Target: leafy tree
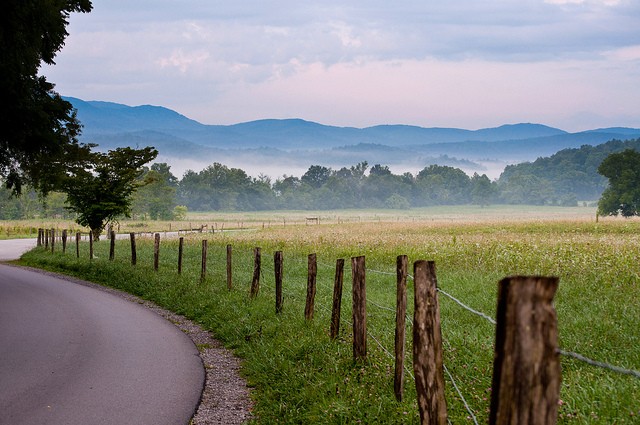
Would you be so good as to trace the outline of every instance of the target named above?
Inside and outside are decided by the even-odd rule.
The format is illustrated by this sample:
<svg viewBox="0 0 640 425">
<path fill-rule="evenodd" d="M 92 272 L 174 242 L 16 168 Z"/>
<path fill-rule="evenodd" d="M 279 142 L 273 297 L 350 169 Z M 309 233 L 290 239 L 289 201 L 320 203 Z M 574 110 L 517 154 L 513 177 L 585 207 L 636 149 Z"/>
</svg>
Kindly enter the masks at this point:
<svg viewBox="0 0 640 425">
<path fill-rule="evenodd" d="M 497 189 L 485 174 L 481 175 L 481 176 L 476 173 L 475 172 L 471 179 L 471 199 L 473 203 L 483 206 L 488 206 L 497 194 Z"/>
<path fill-rule="evenodd" d="M 219 163 L 214 163 L 198 173 L 188 169 L 179 184 L 179 201 L 192 210 L 200 211 L 215 210 L 256 210 L 274 207 L 274 196 L 270 182 L 264 178 L 252 179 L 242 169 L 230 168 Z"/>
<path fill-rule="evenodd" d="M 132 206 L 132 212 L 135 214 L 141 214 L 147 216 L 153 220 L 163 219 L 164 220 L 169 220 L 173 218 L 173 210 L 176 205 L 176 192 L 177 180 L 170 170 L 170 166 L 164 163 L 151 164 L 151 168 L 144 168 L 144 173 L 139 179 L 142 184 L 134 194 Z"/>
<path fill-rule="evenodd" d="M 265 175 L 259 175 L 258 178 L 251 179 L 249 184 L 244 189 L 239 197 L 240 207 L 245 210 L 267 210 L 275 208 L 275 194 L 273 190 L 270 178 Z"/>
<path fill-rule="evenodd" d="M 550 182 L 546 179 L 531 174 L 523 173 L 516 173 L 507 179 L 500 179 L 501 196 L 504 201 L 510 204 L 520 204 L 541 205 L 550 204 L 554 196 L 553 188 Z"/>
<path fill-rule="evenodd" d="M 327 182 L 332 173 L 330 168 L 325 167 L 317 165 L 312 165 L 307 171 L 300 179 L 303 183 L 305 183 L 314 188 L 318 189 Z"/>
<path fill-rule="evenodd" d="M 83 226 L 90 227 L 94 240 L 98 240 L 101 233 L 106 225 L 121 216 L 129 216 L 133 193 L 141 183 L 138 179 L 143 172 L 143 165 L 151 161 L 156 157 L 158 152 L 153 148 L 134 149 L 127 147 L 116 149 L 107 153 L 92 153 L 91 160 L 85 163 L 83 167 L 76 167 L 67 178 L 64 189 L 67 195 L 67 202 L 70 210 L 78 214 L 76 221 Z"/>
<path fill-rule="evenodd" d="M 63 46 L 67 33 L 68 18 L 72 12 L 88 12 L 93 8 L 90 0 L 43 1 L 31 0 L 8 0 L 3 3 L 0 23 L 0 173 L 7 187 L 17 194 L 21 193 L 23 185 L 27 184 L 44 194 L 61 186 L 71 161 L 86 159 L 91 147 L 79 143 L 77 139 L 80 132 L 80 125 L 70 103 L 63 100 L 54 90 L 54 85 L 43 76 L 37 75 L 42 62 L 52 65 L 56 54 Z"/>
<path fill-rule="evenodd" d="M 598 168 L 598 172 L 609 179 L 609 186 L 603 193 L 598 205 L 598 213 L 602 215 L 612 215 L 616 216 L 620 214 L 625 217 L 640 215 L 640 152 L 630 149 L 621 152 L 612 154 L 605 158 Z"/>
<path fill-rule="evenodd" d="M 599 198 L 607 185 L 607 179 L 598 172 L 598 167 L 609 154 L 629 149 L 640 150 L 640 139 L 623 141 L 613 140 L 596 146 L 584 145 L 579 148 L 564 149 L 549 157 L 541 157 L 532 162 L 528 162 L 506 166 L 498 181 L 500 188 L 510 191 L 508 182 L 512 177 L 516 177 L 527 185 L 526 178 L 530 177 L 531 182 L 543 180 L 550 190 L 545 196 L 548 203 L 566 205 L 575 205 L 577 200 L 593 200 Z M 526 203 L 531 201 L 526 198 L 516 202 L 514 197 L 507 193 L 503 193 L 505 200 L 510 203 Z"/>
<path fill-rule="evenodd" d="M 385 200 L 384 207 L 391 209 L 410 209 L 410 202 L 404 197 L 398 194 L 393 193 L 390 197 Z"/>
<path fill-rule="evenodd" d="M 467 201 L 470 188 L 470 178 L 460 169 L 448 166 L 430 165 L 419 172 L 416 178 L 416 189 L 419 204 L 428 205 L 446 205 L 463 203 Z"/>
<path fill-rule="evenodd" d="M 387 176 L 392 174 L 388 166 L 383 166 L 379 164 L 376 164 L 370 169 L 369 176 Z"/>
<path fill-rule="evenodd" d="M 409 208 L 410 204 L 408 199 L 411 195 L 412 187 L 403 176 L 394 175 L 388 169 L 388 167 L 381 167 L 377 165 L 371 168 L 369 175 L 363 183 L 362 188 L 363 198 L 366 206 L 387 208 L 402 209 Z"/>
<path fill-rule="evenodd" d="M 173 219 L 176 220 L 180 221 L 185 219 L 187 215 L 188 211 L 188 207 L 187 207 L 183 205 L 179 205 L 174 207 L 173 212 Z"/>
</svg>

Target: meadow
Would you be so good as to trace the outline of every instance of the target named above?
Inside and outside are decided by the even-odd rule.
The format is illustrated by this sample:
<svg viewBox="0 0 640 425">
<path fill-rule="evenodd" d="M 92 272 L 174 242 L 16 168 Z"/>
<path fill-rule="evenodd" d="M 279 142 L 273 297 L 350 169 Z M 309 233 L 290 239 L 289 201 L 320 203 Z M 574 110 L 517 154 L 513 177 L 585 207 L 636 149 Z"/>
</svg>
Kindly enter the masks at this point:
<svg viewBox="0 0 640 425">
<path fill-rule="evenodd" d="M 153 238 L 138 237 L 138 264 L 131 267 L 129 240 L 117 240 L 115 261 L 109 261 L 109 241 L 95 243 L 95 259 L 89 260 L 88 243 L 82 241 L 80 259 L 70 247 L 66 254 L 36 249 L 25 255 L 20 263 L 66 273 L 133 293 L 201 323 L 243 359 L 243 372 L 254 392 L 256 423 L 418 423 L 417 408 L 411 373 L 411 333 L 408 329 L 404 401 L 396 402 L 393 391 L 393 349 L 395 318 L 395 267 L 397 255 L 408 255 L 410 262 L 423 259 L 436 261 L 441 312 L 448 411 L 452 423 L 487 423 L 490 395 L 495 325 L 462 307 L 449 296 L 490 317 L 495 317 L 497 281 L 514 274 L 559 276 L 561 285 L 555 299 L 562 349 L 625 369 L 640 370 L 640 263 L 640 219 L 596 218 L 591 208 L 518 208 L 433 209 L 407 212 L 349 211 L 319 213 L 320 224 L 309 224 L 306 219 L 314 214 L 294 212 L 268 214 L 189 217 L 219 231 L 186 234 L 183 273 L 177 274 L 177 239 L 162 236 L 159 271 L 153 272 Z M 640 379 L 563 356 L 559 423 L 622 424 L 640 422 Z M 368 359 L 364 362 L 353 362 L 351 343 L 351 280 L 349 257 L 366 255 L 367 289 Z M 328 337 L 335 259 L 346 259 L 340 336 L 334 342 Z M 307 271 L 307 254 L 317 253 L 318 269 L 315 316 L 311 322 L 304 319 Z M 280 250 L 284 253 L 284 311 L 275 314 L 273 252 Z M 258 297 L 251 299 L 248 294 L 253 272 L 253 247 L 262 247 L 262 273 Z M 233 245 L 233 289 L 226 287 L 226 245 Z M 200 283 L 201 239 L 208 240 L 208 269 L 205 281 Z M 408 307 L 412 315 L 412 286 L 410 282 Z"/>
</svg>

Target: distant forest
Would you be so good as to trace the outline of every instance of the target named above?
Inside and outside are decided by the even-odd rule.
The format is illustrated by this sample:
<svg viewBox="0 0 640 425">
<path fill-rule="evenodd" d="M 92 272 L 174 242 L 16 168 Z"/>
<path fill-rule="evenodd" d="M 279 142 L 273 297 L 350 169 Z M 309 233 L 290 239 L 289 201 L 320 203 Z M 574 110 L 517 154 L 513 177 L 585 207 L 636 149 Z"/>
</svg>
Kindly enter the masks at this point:
<svg viewBox="0 0 640 425">
<path fill-rule="evenodd" d="M 629 149 L 640 151 L 640 139 L 626 141 L 614 140 L 597 146 L 585 145 L 576 149 L 565 149 L 549 157 L 539 158 L 535 161 L 508 166 L 497 180 L 491 181 L 485 174 L 469 176 L 460 169 L 448 166 L 434 165 L 427 166 L 415 175 L 409 173 L 394 175 L 387 166 L 378 164 L 371 166 L 365 162 L 336 170 L 319 165 L 312 165 L 302 177 L 284 175 L 274 181 L 265 176 L 252 177 L 242 170 L 215 163 L 198 172 L 188 170 L 180 180 L 172 174 L 167 163 L 154 164 L 146 170 L 141 179 L 145 184 L 138 189 L 133 204 L 133 214 L 139 218 L 168 219 L 179 217 L 186 211 L 250 211 L 283 209 L 314 210 L 369 208 L 407 209 L 426 206 L 476 204 L 481 206 L 492 204 L 518 204 L 575 206 L 580 202 L 596 202 L 607 185 L 607 179 L 597 173 L 598 166 L 609 154 Z M 0 219 L 14 219 L 52 216 L 63 217 L 70 215 L 64 207 L 64 195 L 54 193 L 43 202 L 32 192 L 13 199 L 7 189 L 1 189 L 0 194 Z"/>
</svg>

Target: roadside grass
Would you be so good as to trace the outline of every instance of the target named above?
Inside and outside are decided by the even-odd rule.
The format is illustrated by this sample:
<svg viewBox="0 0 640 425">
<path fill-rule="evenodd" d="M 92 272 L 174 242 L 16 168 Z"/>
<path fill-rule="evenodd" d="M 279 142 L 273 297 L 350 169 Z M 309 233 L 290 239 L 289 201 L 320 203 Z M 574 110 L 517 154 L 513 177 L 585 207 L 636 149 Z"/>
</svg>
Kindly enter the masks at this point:
<svg viewBox="0 0 640 425">
<path fill-rule="evenodd" d="M 131 292 L 200 323 L 244 359 L 243 372 L 254 391 L 256 423 L 418 423 L 411 364 L 410 323 L 407 330 L 405 399 L 399 404 L 393 394 L 393 348 L 395 317 L 395 256 L 405 253 L 411 262 L 421 259 L 436 260 L 439 288 L 477 310 L 495 316 L 497 280 L 512 274 L 559 275 L 560 285 L 555 304 L 558 312 L 561 348 L 629 369 L 640 370 L 640 263 L 640 220 L 602 220 L 598 223 L 581 220 L 519 220 L 500 222 L 481 220 L 451 223 L 372 222 L 364 223 L 260 227 L 252 232 L 229 232 L 186 236 L 182 275 L 177 274 L 177 239 L 162 239 L 159 272 L 153 272 L 153 239 L 138 238 L 138 265 L 130 266 L 130 247 L 127 240 L 117 241 L 115 262 L 108 261 L 109 241 L 95 243 L 95 259 L 88 260 L 88 242 L 81 242 L 81 259 L 75 257 L 75 246 L 64 254 L 36 249 L 24 255 L 21 264 L 54 270 Z M 440 301 L 446 366 L 479 423 L 487 423 L 491 387 L 494 328 L 488 321 L 464 309 L 440 292 Z M 564 358 L 559 423 L 630 424 L 640 421 L 640 380 Z M 368 360 L 354 363 L 351 345 L 351 282 L 349 257 L 365 255 L 367 268 Z M 346 258 L 341 330 L 336 342 L 328 337 L 335 259 Z M 307 268 L 307 254 L 318 254 L 318 281 L 314 320 L 304 321 Z M 449 416 L 452 423 L 473 423 L 449 376 L 445 375 Z M 284 251 L 284 312 L 275 315 L 273 252 Z M 247 296 L 253 272 L 253 247 L 262 247 L 262 270 L 259 295 L 253 300 Z M 201 238 L 208 238 L 208 272 L 205 282 L 200 283 Z M 226 289 L 226 244 L 233 245 L 233 290 Z M 412 310 L 412 287 L 410 283 L 408 307 Z"/>
</svg>

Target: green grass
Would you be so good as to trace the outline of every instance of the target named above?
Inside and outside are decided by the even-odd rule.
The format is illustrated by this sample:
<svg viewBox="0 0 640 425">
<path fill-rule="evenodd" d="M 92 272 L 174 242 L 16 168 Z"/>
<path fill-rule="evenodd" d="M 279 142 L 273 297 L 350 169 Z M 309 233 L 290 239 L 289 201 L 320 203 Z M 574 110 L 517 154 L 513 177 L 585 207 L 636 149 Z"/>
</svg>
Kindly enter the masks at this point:
<svg viewBox="0 0 640 425">
<path fill-rule="evenodd" d="M 243 372 L 253 389 L 259 423 L 418 423 L 415 390 L 410 376 L 406 375 L 405 402 L 397 403 L 393 394 L 393 361 L 386 352 L 393 352 L 395 313 L 395 256 L 406 253 L 411 262 L 420 259 L 436 260 L 439 287 L 475 309 L 494 317 L 498 279 L 515 274 L 557 275 L 561 280 L 555 304 L 558 312 L 561 348 L 634 370 L 640 369 L 640 303 L 636 302 L 640 296 L 640 222 L 636 220 L 566 221 L 536 219 L 503 223 L 492 221 L 397 223 L 330 224 L 318 226 L 265 227 L 252 232 L 208 234 L 209 258 L 207 281 L 200 285 L 200 236 L 186 238 L 183 275 L 177 275 L 177 240 L 163 240 L 160 251 L 161 268 L 154 273 L 152 239 L 139 239 L 138 266 L 131 267 L 128 241 L 117 241 L 115 262 L 108 261 L 108 241 L 96 243 L 96 259 L 88 261 L 88 242 L 81 245 L 81 259 L 75 259 L 75 246 L 64 255 L 37 249 L 24 256 L 21 263 L 68 273 L 139 295 L 201 323 L 244 359 Z M 480 423 L 487 422 L 491 385 L 494 326 L 440 295 L 445 364 Z M 559 423 L 622 424 L 640 421 L 640 380 L 564 358 Z M 352 361 L 350 261 L 346 261 L 341 333 L 335 342 L 328 337 L 335 260 L 365 254 L 367 266 L 368 361 L 359 364 Z M 318 255 L 318 286 L 314 321 L 304 321 L 307 255 L 314 252 Z M 273 252 L 285 251 L 284 313 L 275 315 Z M 449 417 L 453 423 L 472 423 L 450 379 L 445 376 Z M 253 300 L 248 295 L 253 267 L 252 247 L 262 247 L 262 270 L 260 294 Z M 226 244 L 233 244 L 234 290 L 226 290 Z M 411 369 L 409 328 L 406 365 Z M 408 305 L 412 308 L 411 285 Z"/>
</svg>

